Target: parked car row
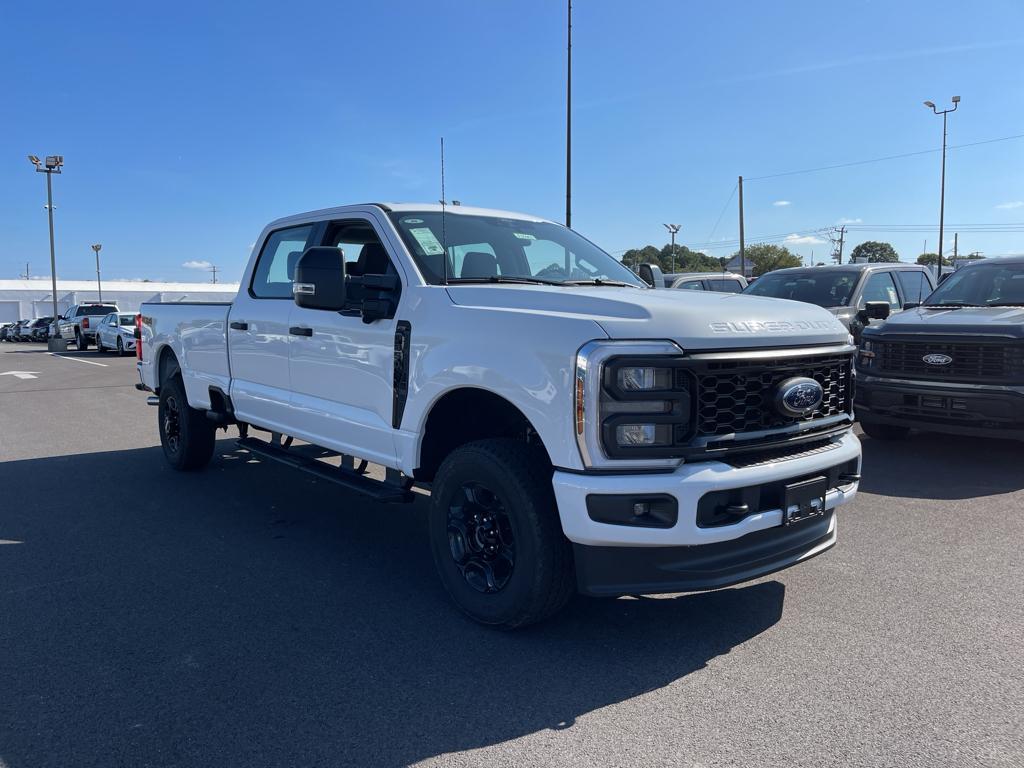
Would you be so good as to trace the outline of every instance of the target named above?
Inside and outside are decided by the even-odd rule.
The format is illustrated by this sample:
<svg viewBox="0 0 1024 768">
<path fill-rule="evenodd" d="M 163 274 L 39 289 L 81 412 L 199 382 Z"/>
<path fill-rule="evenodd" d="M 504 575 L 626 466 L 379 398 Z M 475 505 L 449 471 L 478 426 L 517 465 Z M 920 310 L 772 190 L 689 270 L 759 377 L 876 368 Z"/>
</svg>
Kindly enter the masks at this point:
<svg viewBox="0 0 1024 768">
<path fill-rule="evenodd" d="M 7 323 L 0 326 L 0 341 L 17 342 L 28 342 L 32 341 L 45 343 L 49 337 L 53 320 L 52 316 L 40 318 L 22 320 L 15 323 Z"/>
</svg>

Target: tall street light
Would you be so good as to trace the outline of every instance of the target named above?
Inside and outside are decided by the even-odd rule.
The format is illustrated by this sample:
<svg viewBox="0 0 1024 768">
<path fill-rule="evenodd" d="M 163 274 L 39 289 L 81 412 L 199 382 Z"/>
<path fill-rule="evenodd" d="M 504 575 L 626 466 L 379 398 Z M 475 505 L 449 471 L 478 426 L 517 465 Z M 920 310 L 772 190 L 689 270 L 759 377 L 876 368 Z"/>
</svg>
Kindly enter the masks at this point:
<svg viewBox="0 0 1024 768">
<path fill-rule="evenodd" d="M 939 111 L 934 103 L 930 101 L 925 101 L 924 105 L 929 108 L 937 115 L 943 115 L 943 134 L 940 191 L 940 207 L 939 240 L 937 266 L 937 279 L 941 279 L 942 273 L 944 212 L 944 188 L 947 130 L 947 114 L 956 110 L 960 101 L 960 96 L 952 96 L 953 107 L 945 110 Z"/>
<path fill-rule="evenodd" d="M 681 225 L 677 224 L 663 224 L 669 232 L 671 237 L 671 272 L 675 273 L 675 236 L 681 230 Z"/>
<path fill-rule="evenodd" d="M 98 243 L 91 246 L 95 253 L 96 259 L 97 289 L 98 287 L 98 301 L 102 304 L 102 295 L 100 271 L 100 266 L 99 253 L 103 245 Z"/>
<path fill-rule="evenodd" d="M 63 163 L 63 155 L 46 156 L 45 161 L 40 161 L 40 157 L 33 155 L 27 155 L 37 172 L 45 173 L 47 180 L 47 205 L 49 224 L 49 234 L 51 269 L 53 322 L 53 331 L 48 339 L 48 351 L 66 351 L 66 342 L 61 338 L 58 318 L 54 235 L 52 193 L 52 177 L 54 173 L 60 174 Z"/>
</svg>

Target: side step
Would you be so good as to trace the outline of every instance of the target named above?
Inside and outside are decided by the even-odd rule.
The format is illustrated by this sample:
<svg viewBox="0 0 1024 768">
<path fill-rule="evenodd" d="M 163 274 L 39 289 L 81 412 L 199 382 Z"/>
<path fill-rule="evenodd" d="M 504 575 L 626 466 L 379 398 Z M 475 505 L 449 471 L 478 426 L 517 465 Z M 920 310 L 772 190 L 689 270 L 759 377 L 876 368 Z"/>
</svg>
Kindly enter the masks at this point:
<svg viewBox="0 0 1024 768">
<path fill-rule="evenodd" d="M 330 466 L 316 459 L 252 437 L 237 439 L 238 446 L 260 456 L 306 472 L 320 479 L 331 482 L 383 503 L 408 503 L 415 500 L 415 495 L 405 487 L 391 482 L 374 480 L 349 469 Z"/>
</svg>

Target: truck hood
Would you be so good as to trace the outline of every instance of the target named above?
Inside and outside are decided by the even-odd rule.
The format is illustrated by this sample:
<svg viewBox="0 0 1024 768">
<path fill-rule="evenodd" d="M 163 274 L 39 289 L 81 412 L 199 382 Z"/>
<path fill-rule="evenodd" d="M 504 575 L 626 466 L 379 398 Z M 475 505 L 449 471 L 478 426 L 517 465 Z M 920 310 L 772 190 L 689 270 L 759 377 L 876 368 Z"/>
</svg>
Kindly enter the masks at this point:
<svg viewBox="0 0 1024 768">
<path fill-rule="evenodd" d="M 525 312 L 593 320 L 613 339 L 672 339 L 685 349 L 725 349 L 846 343 L 849 332 L 830 312 L 815 305 L 785 300 L 725 293 L 590 286 L 565 287 L 501 285 L 474 286 L 448 286 L 449 296 L 456 305 L 498 311 Z"/>
<path fill-rule="evenodd" d="M 887 334 L 912 334 L 919 333 L 953 335 L 994 335 L 1017 339 L 1024 339 L 1024 307 L 967 307 L 960 309 L 927 309 L 922 307 L 894 314 L 881 325 L 870 330 L 870 335 Z"/>
</svg>

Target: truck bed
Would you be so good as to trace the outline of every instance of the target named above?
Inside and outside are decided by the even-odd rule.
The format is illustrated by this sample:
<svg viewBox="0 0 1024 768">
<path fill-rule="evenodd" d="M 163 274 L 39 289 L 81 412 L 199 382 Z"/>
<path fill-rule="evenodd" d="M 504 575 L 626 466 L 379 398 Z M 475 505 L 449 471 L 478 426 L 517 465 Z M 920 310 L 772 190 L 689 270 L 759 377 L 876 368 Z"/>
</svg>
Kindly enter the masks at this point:
<svg viewBox="0 0 1024 768">
<path fill-rule="evenodd" d="M 231 302 L 146 302 L 141 305 L 143 358 L 139 368 L 143 383 L 155 390 L 158 384 L 159 372 L 156 363 L 162 348 L 168 345 L 179 361 L 189 402 L 194 407 L 210 407 L 209 389 L 212 385 L 228 393 L 230 382 L 227 337 L 227 324 Z"/>
</svg>

